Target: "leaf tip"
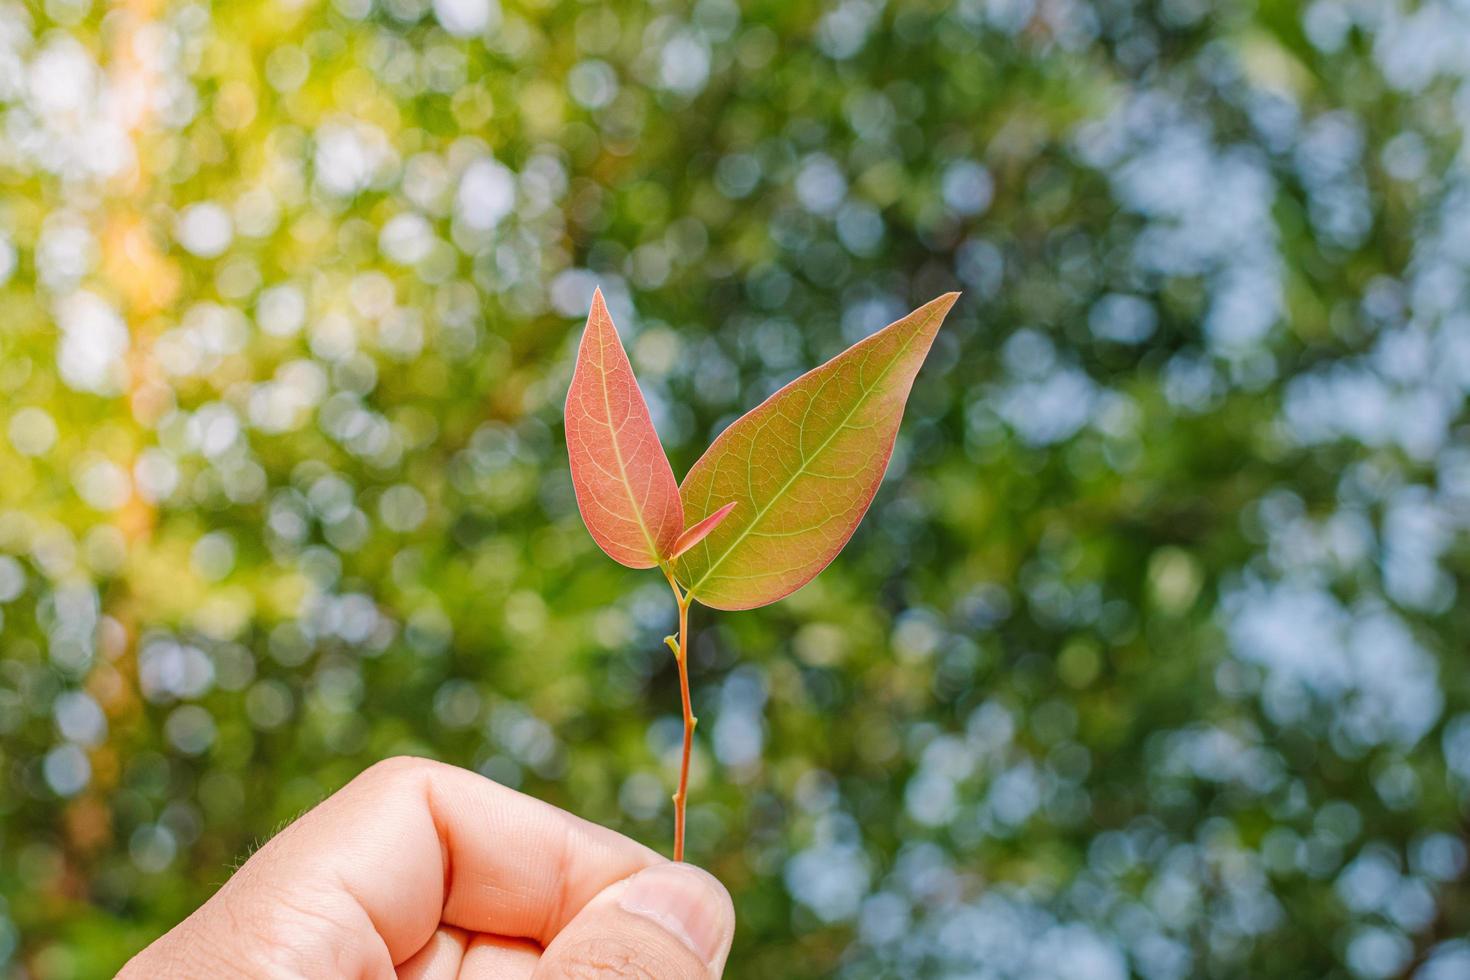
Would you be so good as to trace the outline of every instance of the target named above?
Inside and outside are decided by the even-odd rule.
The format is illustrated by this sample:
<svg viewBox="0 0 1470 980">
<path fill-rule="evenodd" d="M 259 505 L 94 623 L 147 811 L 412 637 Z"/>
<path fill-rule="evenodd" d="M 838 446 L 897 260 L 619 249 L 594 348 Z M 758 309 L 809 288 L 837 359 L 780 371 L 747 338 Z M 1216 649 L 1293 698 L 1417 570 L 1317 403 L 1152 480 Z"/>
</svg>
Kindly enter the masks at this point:
<svg viewBox="0 0 1470 980">
<path fill-rule="evenodd" d="M 610 330 L 614 335 L 618 333 L 612 321 L 611 315 L 599 285 L 594 290 L 590 303 L 586 326 L 588 332 L 596 331 L 600 334 Z"/>
</svg>

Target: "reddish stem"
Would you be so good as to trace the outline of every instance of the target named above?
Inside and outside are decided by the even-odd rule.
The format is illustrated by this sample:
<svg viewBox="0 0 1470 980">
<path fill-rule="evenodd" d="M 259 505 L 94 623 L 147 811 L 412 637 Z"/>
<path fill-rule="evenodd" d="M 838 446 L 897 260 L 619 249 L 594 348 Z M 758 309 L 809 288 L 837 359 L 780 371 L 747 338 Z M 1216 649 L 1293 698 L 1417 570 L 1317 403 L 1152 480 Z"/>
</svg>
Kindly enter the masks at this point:
<svg viewBox="0 0 1470 980">
<path fill-rule="evenodd" d="M 673 797 L 675 824 L 674 858 L 675 862 L 683 860 L 685 839 L 687 791 L 694 732 L 698 719 L 693 715 L 688 672 L 687 644 L 688 638 L 688 613 L 692 598 L 681 592 L 670 570 L 666 566 L 664 570 L 676 598 L 679 614 L 677 645 L 674 650 L 679 673 L 683 718 L 683 740 L 678 789 Z"/>
<path fill-rule="evenodd" d="M 687 640 L 688 630 L 687 626 L 689 601 L 686 597 L 679 601 L 679 654 L 677 658 L 681 693 L 684 726 L 682 752 L 678 789 L 674 797 L 675 827 L 674 861 L 683 861 L 685 835 L 687 790 L 694 731 L 698 721 L 692 713 L 690 689 L 688 673 Z"/>
</svg>

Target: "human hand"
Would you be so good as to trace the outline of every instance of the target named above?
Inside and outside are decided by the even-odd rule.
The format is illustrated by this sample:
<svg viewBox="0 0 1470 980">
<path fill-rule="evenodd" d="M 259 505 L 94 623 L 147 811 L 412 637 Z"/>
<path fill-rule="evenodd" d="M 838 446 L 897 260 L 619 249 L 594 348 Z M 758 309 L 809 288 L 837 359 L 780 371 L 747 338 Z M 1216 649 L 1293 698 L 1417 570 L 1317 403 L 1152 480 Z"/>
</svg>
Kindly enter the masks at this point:
<svg viewBox="0 0 1470 980">
<path fill-rule="evenodd" d="M 627 838 L 459 768 L 419 759 L 399 758 L 376 764 L 265 844 L 197 911 L 127 963 L 120 979 L 188 977 L 392 977 L 434 980 L 441 978 L 711 978 L 721 976 L 733 934 L 734 914 L 727 892 L 712 876 L 689 865 L 674 864 Z"/>
</svg>

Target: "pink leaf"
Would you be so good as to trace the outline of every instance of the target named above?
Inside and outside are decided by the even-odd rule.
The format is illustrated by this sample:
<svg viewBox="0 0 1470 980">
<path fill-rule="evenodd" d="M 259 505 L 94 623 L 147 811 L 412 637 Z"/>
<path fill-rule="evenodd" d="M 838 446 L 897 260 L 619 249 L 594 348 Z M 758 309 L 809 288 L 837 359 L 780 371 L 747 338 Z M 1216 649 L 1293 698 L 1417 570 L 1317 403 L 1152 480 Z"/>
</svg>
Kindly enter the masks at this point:
<svg viewBox="0 0 1470 980">
<path fill-rule="evenodd" d="M 632 568 L 654 567 L 668 553 L 683 528 L 683 510 L 675 478 L 651 420 L 650 414 L 599 288 L 595 292 L 567 398 L 565 424 L 572 477 L 581 516 L 595 541 L 612 559 Z"/>
<path fill-rule="evenodd" d="M 736 501 L 731 501 L 684 531 L 674 543 L 667 557 L 671 559 L 677 558 L 702 540 L 722 522 L 736 505 Z"/>
</svg>

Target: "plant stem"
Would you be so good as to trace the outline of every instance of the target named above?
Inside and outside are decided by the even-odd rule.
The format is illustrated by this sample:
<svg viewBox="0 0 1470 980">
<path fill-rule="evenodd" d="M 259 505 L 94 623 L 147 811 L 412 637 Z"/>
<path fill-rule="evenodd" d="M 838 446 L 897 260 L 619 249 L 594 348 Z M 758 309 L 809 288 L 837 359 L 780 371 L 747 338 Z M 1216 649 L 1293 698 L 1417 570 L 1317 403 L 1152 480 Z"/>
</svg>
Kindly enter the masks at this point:
<svg viewBox="0 0 1470 980">
<path fill-rule="evenodd" d="M 683 741 L 678 788 L 673 797 L 675 823 L 674 861 L 683 861 L 685 836 L 688 781 L 694 732 L 698 719 L 693 715 L 688 672 L 687 642 L 688 638 L 688 612 L 693 599 L 681 591 L 670 569 L 665 565 L 664 571 L 676 598 L 679 619 L 677 643 L 673 644 L 679 675 L 683 717 Z"/>
</svg>

